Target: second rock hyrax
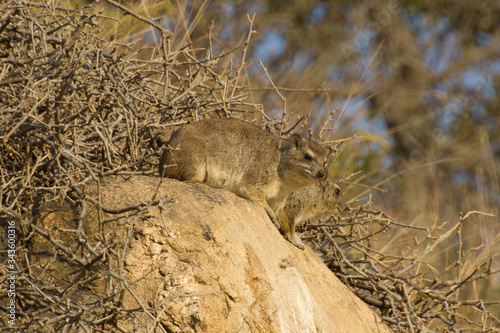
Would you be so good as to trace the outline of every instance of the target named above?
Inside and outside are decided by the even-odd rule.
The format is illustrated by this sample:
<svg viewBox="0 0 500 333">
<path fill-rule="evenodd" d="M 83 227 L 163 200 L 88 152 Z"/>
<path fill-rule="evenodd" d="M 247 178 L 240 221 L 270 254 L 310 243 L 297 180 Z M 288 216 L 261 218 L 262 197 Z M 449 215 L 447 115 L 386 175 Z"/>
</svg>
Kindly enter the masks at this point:
<svg viewBox="0 0 500 333">
<path fill-rule="evenodd" d="M 326 176 L 313 184 L 293 192 L 286 198 L 281 201 L 275 211 L 278 220 L 281 226 L 281 231 L 287 240 L 302 250 L 306 247 L 300 238 L 295 232 L 296 226 L 308 219 L 317 219 L 344 209 L 345 205 L 343 202 L 340 188 L 331 177 Z"/>
<path fill-rule="evenodd" d="M 295 134 L 287 142 L 249 123 L 231 118 L 205 120 L 183 126 L 174 132 L 167 144 L 168 149 L 163 153 L 159 166 L 160 176 L 186 181 L 204 183 L 213 187 L 226 189 L 241 197 L 260 203 L 265 209 L 273 223 L 279 228 L 281 227 L 274 213 L 275 206 L 280 200 L 288 196 L 291 192 L 308 185 L 325 176 L 326 151 L 320 144 Z"/>
</svg>

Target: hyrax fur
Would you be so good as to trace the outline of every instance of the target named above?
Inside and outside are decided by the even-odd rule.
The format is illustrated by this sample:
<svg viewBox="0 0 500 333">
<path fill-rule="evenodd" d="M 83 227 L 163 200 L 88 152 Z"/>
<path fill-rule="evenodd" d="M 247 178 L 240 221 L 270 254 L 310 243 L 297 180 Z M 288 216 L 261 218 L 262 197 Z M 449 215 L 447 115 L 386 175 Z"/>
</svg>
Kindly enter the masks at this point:
<svg viewBox="0 0 500 333">
<path fill-rule="evenodd" d="M 232 118 L 206 120 L 186 125 L 175 131 L 168 142 L 159 164 L 160 176 L 186 181 L 204 183 L 213 187 L 226 189 L 241 197 L 260 203 L 265 209 L 273 223 L 280 228 L 274 212 L 277 203 L 295 190 L 308 185 L 325 176 L 326 153 L 323 147 L 314 141 L 305 139 L 295 134 L 286 142 L 252 124 Z"/>
<path fill-rule="evenodd" d="M 312 185 L 299 189 L 293 192 L 279 203 L 275 211 L 278 220 L 281 226 L 281 231 L 290 242 L 301 249 L 305 248 L 304 244 L 295 232 L 295 227 L 308 219 L 317 219 L 329 214 L 343 210 L 345 206 L 343 202 L 340 187 L 329 177 L 327 176 L 317 181 Z"/>
</svg>

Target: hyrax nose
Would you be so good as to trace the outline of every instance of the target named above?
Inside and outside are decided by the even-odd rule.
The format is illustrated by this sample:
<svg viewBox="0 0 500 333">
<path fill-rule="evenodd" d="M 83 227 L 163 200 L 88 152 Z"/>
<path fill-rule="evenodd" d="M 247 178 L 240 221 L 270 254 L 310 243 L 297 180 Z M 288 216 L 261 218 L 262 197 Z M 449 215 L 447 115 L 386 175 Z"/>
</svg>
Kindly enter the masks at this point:
<svg viewBox="0 0 500 333">
<path fill-rule="evenodd" d="M 316 175 L 316 178 L 323 178 L 325 175 L 325 171 L 323 170 L 319 170 Z"/>
</svg>

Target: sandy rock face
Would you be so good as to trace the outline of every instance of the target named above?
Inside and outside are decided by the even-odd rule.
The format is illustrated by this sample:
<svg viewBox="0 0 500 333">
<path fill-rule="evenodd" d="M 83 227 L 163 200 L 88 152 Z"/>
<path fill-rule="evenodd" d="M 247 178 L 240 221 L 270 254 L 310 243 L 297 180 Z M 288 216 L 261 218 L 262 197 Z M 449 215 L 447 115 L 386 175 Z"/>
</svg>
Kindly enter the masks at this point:
<svg viewBox="0 0 500 333">
<path fill-rule="evenodd" d="M 228 191 L 165 179 L 153 199 L 159 178 L 137 176 L 127 180 L 120 177 L 109 177 L 99 186 L 89 186 L 89 195 L 97 196 L 100 191 L 102 205 L 115 209 L 136 205 L 140 202 L 159 200 L 159 204 L 151 206 L 135 217 L 99 226 L 103 219 L 114 217 L 105 213 L 100 219 L 93 208 L 84 222 L 84 230 L 90 242 L 97 242 L 96 230 L 103 227 L 122 248 L 121 261 L 110 260 L 110 264 L 126 281 L 117 279 L 112 283 L 123 286 L 123 306 L 127 308 L 143 308 L 147 310 L 140 316 L 121 315 L 117 319 L 122 328 L 129 331 L 149 329 L 157 319 L 155 331 L 182 332 L 391 332 L 370 309 L 344 286 L 310 249 L 299 250 L 282 237 L 261 206 L 236 196 Z M 47 230 L 73 223 L 67 211 L 57 209 L 42 216 L 37 225 Z M 48 240 L 38 238 L 33 244 L 32 256 L 39 260 L 50 257 Z M 43 273 L 71 284 L 71 275 L 61 262 L 57 268 Z M 91 297 L 102 297 L 111 282 L 97 278 Z M 108 269 L 103 265 L 94 265 L 90 273 L 98 273 Z"/>
</svg>

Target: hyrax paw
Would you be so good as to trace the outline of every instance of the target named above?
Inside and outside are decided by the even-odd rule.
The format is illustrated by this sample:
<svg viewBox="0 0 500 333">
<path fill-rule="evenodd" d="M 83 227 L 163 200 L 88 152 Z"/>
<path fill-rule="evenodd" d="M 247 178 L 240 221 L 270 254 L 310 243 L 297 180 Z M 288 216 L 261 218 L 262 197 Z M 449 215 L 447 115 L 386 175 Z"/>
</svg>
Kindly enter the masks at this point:
<svg viewBox="0 0 500 333">
<path fill-rule="evenodd" d="M 295 241 L 293 242 L 291 243 L 300 249 L 303 250 L 305 249 L 305 244 L 301 241 Z"/>
<path fill-rule="evenodd" d="M 274 224 L 278 229 L 279 230 L 281 229 L 281 225 L 280 224 L 275 217 L 274 220 L 272 217 L 271 219 Z"/>
<path fill-rule="evenodd" d="M 294 235 L 286 235 L 285 233 L 284 237 L 291 243 L 298 248 L 302 250 L 306 249 L 305 248 L 305 245 L 300 238 L 296 234 Z"/>
</svg>

